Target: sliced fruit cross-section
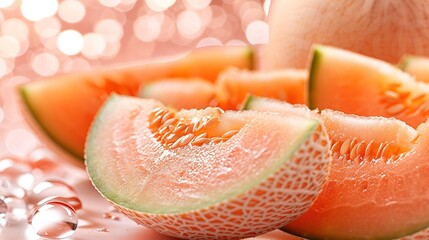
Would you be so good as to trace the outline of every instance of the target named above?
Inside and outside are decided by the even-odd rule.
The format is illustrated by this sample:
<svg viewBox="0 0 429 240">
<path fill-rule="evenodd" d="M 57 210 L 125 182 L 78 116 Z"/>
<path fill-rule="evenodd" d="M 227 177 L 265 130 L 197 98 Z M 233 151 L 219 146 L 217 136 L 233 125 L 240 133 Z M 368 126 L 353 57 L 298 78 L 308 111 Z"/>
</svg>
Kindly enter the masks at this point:
<svg viewBox="0 0 429 240">
<path fill-rule="evenodd" d="M 77 157 L 83 159 L 84 144 L 89 127 L 98 109 L 107 97 L 112 93 L 128 95 L 136 95 L 141 85 L 162 78 L 170 78 L 179 77 L 183 78 L 194 77 L 199 77 L 213 81 L 217 78 L 218 73 L 228 67 L 233 66 L 241 68 L 251 68 L 253 63 L 251 49 L 247 47 L 210 47 L 195 50 L 188 55 L 174 61 L 155 63 L 149 63 L 138 66 L 102 71 L 94 71 L 61 76 L 46 80 L 30 82 L 20 87 L 20 92 L 25 104 L 38 124 L 51 140 L 68 152 Z"/>
<path fill-rule="evenodd" d="M 219 106 L 225 109 L 239 109 L 241 104 L 245 98 L 247 94 L 258 96 L 274 98 L 286 101 L 293 104 L 301 104 L 306 103 L 307 95 L 307 79 L 308 75 L 306 70 L 302 69 L 287 69 L 271 71 L 255 71 L 243 70 L 231 68 L 221 73 L 216 81 L 216 85 L 218 92 L 218 98 Z"/>
<path fill-rule="evenodd" d="M 300 117 L 285 117 L 270 113 L 222 111 L 218 108 L 209 108 L 201 110 L 184 110 L 177 112 L 171 110 L 154 100 L 117 96 L 112 96 L 98 115 L 91 129 L 86 146 L 86 163 L 90 178 L 97 189 L 121 211 L 137 222 L 168 235 L 182 238 L 205 239 L 235 239 L 258 235 L 275 229 L 295 219 L 308 209 L 320 191 L 329 168 L 329 146 L 325 132 L 320 128 L 317 120 Z"/>
<path fill-rule="evenodd" d="M 425 122 L 429 115 L 429 85 L 423 82 L 417 82 L 412 77 L 393 66 L 385 62 L 379 60 L 341 49 L 325 46 L 318 45 L 313 48 L 313 52 L 309 84 L 309 103 L 311 108 L 328 109 L 338 110 L 346 113 L 350 113 L 365 116 L 373 116 L 394 117 L 403 121 L 413 127 L 417 127 L 420 123 Z"/>
<path fill-rule="evenodd" d="M 165 105 L 178 109 L 189 109 L 194 108 L 199 109 L 211 106 L 217 106 L 215 86 L 213 83 L 201 78 L 186 79 L 180 78 L 174 78 L 172 79 L 162 79 L 158 81 L 143 85 L 138 94 L 139 97 L 148 98 L 152 98 L 160 101 Z"/>
<path fill-rule="evenodd" d="M 331 170 L 322 192 L 308 211 L 282 229 L 291 233 L 311 239 L 395 239 L 423 229 L 429 226 L 429 190 L 426 186 L 429 178 L 429 160 L 426 153 L 429 148 L 429 122 L 423 123 L 415 130 L 401 121 L 392 118 L 374 117 L 365 117 L 346 114 L 330 110 L 324 110 L 318 117 L 322 122 L 328 133 L 331 144 L 332 160 Z M 246 108 L 261 111 L 279 112 L 288 115 L 297 113 L 296 107 L 283 102 L 252 97 L 247 103 Z M 300 111 L 304 111 L 301 105 Z"/>
<path fill-rule="evenodd" d="M 408 73 L 412 76 L 416 78 L 416 80 L 424 82 L 429 83 L 429 57 L 415 56 L 404 56 L 400 61 L 398 65 L 399 68 Z"/>
</svg>

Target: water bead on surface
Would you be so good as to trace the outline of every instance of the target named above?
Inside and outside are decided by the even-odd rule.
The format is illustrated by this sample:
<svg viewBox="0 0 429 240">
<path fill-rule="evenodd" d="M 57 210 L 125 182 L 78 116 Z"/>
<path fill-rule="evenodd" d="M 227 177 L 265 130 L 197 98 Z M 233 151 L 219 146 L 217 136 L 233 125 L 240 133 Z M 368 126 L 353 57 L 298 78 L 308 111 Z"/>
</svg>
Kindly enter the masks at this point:
<svg viewBox="0 0 429 240">
<path fill-rule="evenodd" d="M 51 196 L 53 197 L 48 197 L 38 202 L 36 205 L 37 206 L 43 205 L 43 204 L 56 202 L 62 204 L 62 203 L 66 203 L 68 205 L 73 208 L 74 212 L 75 211 L 82 209 L 82 203 L 80 199 L 76 196 L 67 197 L 55 196 Z"/>
<path fill-rule="evenodd" d="M 114 221 L 119 221 L 120 219 L 119 217 L 108 212 L 106 212 L 102 214 L 102 217 L 107 219 L 116 220 Z"/>
<path fill-rule="evenodd" d="M 75 232 L 77 228 L 78 224 L 78 218 L 76 213 L 73 208 L 66 203 L 56 202 L 47 202 L 47 203 L 37 206 L 29 215 L 28 221 L 31 225 L 37 235 L 41 237 L 50 238 L 66 238 L 72 236 Z"/>
<path fill-rule="evenodd" d="M 39 148 L 30 153 L 28 157 L 28 164 L 32 167 L 32 171 L 33 175 L 37 178 L 41 178 L 46 175 L 53 176 L 60 178 L 64 177 L 65 173 L 64 169 L 60 168 L 61 164 L 60 164 L 56 155 L 49 150 L 44 148 Z"/>
<path fill-rule="evenodd" d="M 25 200 L 21 198 L 12 197 L 8 197 L 3 199 L 4 203 L 7 205 L 7 210 L 6 217 L 7 225 L 11 225 L 18 224 L 25 221 L 27 218 L 27 206 Z"/>
<path fill-rule="evenodd" d="M 0 176 L 4 179 L 6 179 L 15 184 L 27 190 L 31 189 L 31 188 L 35 181 L 35 178 L 31 172 L 32 170 L 31 166 L 25 162 L 17 159 L 11 158 L 4 158 L 0 160 Z"/>
<path fill-rule="evenodd" d="M 69 198 L 73 200 L 73 198 L 77 198 L 77 193 L 74 188 L 73 188 L 68 184 L 60 180 L 54 179 L 48 180 L 43 180 L 35 184 L 32 190 L 29 194 L 28 199 L 28 204 L 30 208 L 34 206 L 45 199 L 55 197 Z"/>
<path fill-rule="evenodd" d="M 11 181 L 10 181 L 7 179 L 0 177 L 0 197 L 7 198 L 5 197 L 9 197 L 24 198 L 26 195 L 26 191 L 22 188 L 16 184 Z"/>
</svg>

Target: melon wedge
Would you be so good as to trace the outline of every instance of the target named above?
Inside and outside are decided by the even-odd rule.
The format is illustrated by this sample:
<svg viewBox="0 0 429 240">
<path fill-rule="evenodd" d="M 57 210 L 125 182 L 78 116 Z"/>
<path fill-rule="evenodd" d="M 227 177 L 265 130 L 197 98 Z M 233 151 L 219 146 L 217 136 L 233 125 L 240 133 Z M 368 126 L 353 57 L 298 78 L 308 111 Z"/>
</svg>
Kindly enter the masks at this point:
<svg viewBox="0 0 429 240">
<path fill-rule="evenodd" d="M 332 164 L 328 179 L 321 193 L 309 210 L 297 219 L 283 228 L 287 232 L 311 239 L 395 239 L 416 232 L 429 226 L 429 190 L 426 186 L 429 178 L 429 160 L 426 153 L 429 148 L 429 122 L 423 123 L 415 130 L 401 121 L 392 118 L 374 117 L 365 117 L 346 114 L 331 110 L 323 110 L 319 116 L 328 133 L 331 144 Z M 246 108 L 261 111 L 279 112 L 285 114 L 296 114 L 295 107 L 283 102 L 253 97 L 246 103 Z M 302 106 L 298 108 L 302 111 Z"/>
<path fill-rule="evenodd" d="M 422 82 L 418 82 L 408 74 L 385 62 L 362 55 L 341 49 L 326 46 L 314 45 L 310 70 L 309 85 L 309 104 L 311 108 L 328 109 L 338 110 L 343 112 L 365 116 L 373 116 L 394 117 L 403 121 L 413 127 L 417 127 L 420 123 L 425 122 L 429 115 L 429 85 Z"/>
<path fill-rule="evenodd" d="M 251 71 L 243 69 L 232 68 L 222 72 L 219 76 L 216 82 L 216 86 L 218 90 L 218 103 L 221 108 L 226 109 L 240 109 L 240 105 L 248 94 L 257 96 L 274 98 L 286 101 L 295 104 L 302 104 L 306 102 L 307 96 L 307 82 L 308 74 L 306 70 L 302 69 L 287 69 L 267 71 Z"/>
<path fill-rule="evenodd" d="M 86 146 L 86 163 L 89 176 L 94 185 L 103 196 L 113 203 L 116 208 L 138 223 L 154 229 L 164 234 L 176 237 L 190 239 L 236 239 L 258 235 L 280 227 L 295 219 L 307 210 L 321 190 L 329 168 L 330 161 L 326 134 L 321 129 L 317 120 L 300 117 L 285 117 L 270 113 L 222 111 L 218 108 L 208 108 L 201 110 L 183 110 L 176 112 L 151 99 L 139 99 L 121 96 L 111 96 L 96 118 L 90 132 Z"/>
<path fill-rule="evenodd" d="M 173 79 L 165 79 L 143 85 L 138 94 L 139 97 L 155 99 L 166 105 L 176 109 L 190 109 L 194 108 L 199 109 L 217 105 L 215 85 L 213 83 L 201 78 L 186 79 L 180 78 L 181 79 L 175 78 Z"/>
<path fill-rule="evenodd" d="M 412 76 L 416 78 L 416 80 L 421 81 L 428 83 L 429 81 L 429 58 L 427 57 L 417 56 L 407 55 L 409 56 L 404 56 L 400 61 L 398 65 L 399 68 L 408 73 Z"/>
<path fill-rule="evenodd" d="M 248 47 L 208 47 L 195 50 L 188 55 L 174 61 L 153 63 L 130 67 L 103 71 L 94 71 L 55 77 L 56 78 L 40 81 L 35 81 L 21 86 L 19 90 L 26 107 L 32 115 L 29 119 L 34 118 L 40 127 L 52 141 L 75 157 L 83 159 L 84 144 L 88 129 L 98 109 L 111 93 L 130 95 L 136 95 L 141 85 L 162 78 L 168 78 L 179 77 L 183 78 L 194 77 L 199 77 L 213 81 L 217 78 L 218 73 L 228 67 L 233 66 L 241 68 L 252 68 L 252 50 Z"/>
</svg>

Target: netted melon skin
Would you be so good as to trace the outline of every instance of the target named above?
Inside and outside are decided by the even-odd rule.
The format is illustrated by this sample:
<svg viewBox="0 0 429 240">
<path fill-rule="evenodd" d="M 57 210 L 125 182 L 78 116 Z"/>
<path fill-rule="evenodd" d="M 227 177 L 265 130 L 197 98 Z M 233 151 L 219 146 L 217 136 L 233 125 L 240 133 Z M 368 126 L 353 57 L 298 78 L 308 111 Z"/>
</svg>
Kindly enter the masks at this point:
<svg viewBox="0 0 429 240">
<path fill-rule="evenodd" d="M 330 161 L 329 141 L 326 133 L 320 126 L 301 146 L 295 153 L 290 160 L 283 165 L 279 170 L 255 187 L 250 190 L 231 199 L 208 208 L 177 214 L 149 214 L 128 209 L 111 202 L 116 208 L 137 223 L 169 236 L 186 239 L 238 239 L 260 235 L 279 228 L 296 219 L 308 209 L 321 191 L 329 171 Z"/>
</svg>

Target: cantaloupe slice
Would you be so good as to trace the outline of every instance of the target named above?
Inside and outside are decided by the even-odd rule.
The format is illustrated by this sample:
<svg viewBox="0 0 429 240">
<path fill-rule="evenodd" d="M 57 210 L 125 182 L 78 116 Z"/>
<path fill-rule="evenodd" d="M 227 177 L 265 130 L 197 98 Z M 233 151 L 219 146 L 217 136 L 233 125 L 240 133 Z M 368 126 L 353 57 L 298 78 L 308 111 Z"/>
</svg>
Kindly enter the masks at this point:
<svg viewBox="0 0 429 240">
<path fill-rule="evenodd" d="M 429 189 L 426 185 L 429 178 L 429 158 L 426 153 L 429 148 L 429 121 L 422 124 L 415 130 L 401 121 L 392 118 L 374 117 L 365 117 L 346 114 L 331 110 L 323 110 L 317 118 L 321 120 L 329 135 L 333 160 L 327 183 L 309 211 L 282 229 L 294 234 L 311 239 L 395 239 L 412 233 L 429 226 Z M 295 115 L 300 112 L 304 115 L 310 114 L 310 110 L 303 111 L 303 106 L 297 107 L 283 102 L 252 97 L 246 104 L 246 108 L 261 111 L 277 112 L 289 115 Z M 316 115 L 315 110 L 311 114 Z"/>
<path fill-rule="evenodd" d="M 113 203 L 115 207 L 138 223 L 154 229 L 164 234 L 176 237 L 190 239 L 236 239 L 258 235 L 280 227 L 295 219 L 307 210 L 320 192 L 329 168 L 330 161 L 326 133 L 320 127 L 318 120 L 300 117 L 286 117 L 271 113 L 222 111 L 218 108 L 208 108 L 201 110 L 183 110 L 176 112 L 167 108 L 155 100 L 134 98 L 121 96 L 112 96 L 99 113 L 91 129 L 86 146 L 86 164 L 90 178 L 95 186 L 103 196 Z"/>
<path fill-rule="evenodd" d="M 131 95 L 136 95 L 141 85 L 158 79 L 179 77 L 184 78 L 199 77 L 213 81 L 217 78 L 218 73 L 228 67 L 233 66 L 240 68 L 251 68 L 253 64 L 252 55 L 252 49 L 248 47 L 207 47 L 194 50 L 189 54 L 173 61 L 146 64 L 124 68 L 101 71 L 96 70 L 88 72 L 55 77 L 47 80 L 30 82 L 20 87 L 20 92 L 26 107 L 35 119 L 39 126 L 50 139 L 64 150 L 76 157 L 83 159 L 84 144 L 88 129 L 98 109 L 107 97 L 112 93 Z"/>
<path fill-rule="evenodd" d="M 224 109 L 240 109 L 240 105 L 248 94 L 258 96 L 274 98 L 286 101 L 293 104 L 301 104 L 306 103 L 307 97 L 308 72 L 303 69 L 287 69 L 267 71 L 251 71 L 243 69 L 232 68 L 222 72 L 217 79 L 216 84 L 218 95 L 217 97 L 219 106 Z"/>
<path fill-rule="evenodd" d="M 425 122 L 429 115 L 429 85 L 422 82 L 417 82 L 414 78 L 390 64 L 376 59 L 341 49 L 326 46 L 316 45 L 313 49 L 309 82 L 309 104 L 311 108 L 328 109 L 338 110 L 343 112 L 366 116 L 375 116 L 394 117 L 403 121 L 413 127 L 417 127 L 420 123 Z"/>
<path fill-rule="evenodd" d="M 416 80 L 421 81 L 428 83 L 429 83 L 429 57 L 417 56 L 407 55 L 403 57 L 402 57 L 398 65 L 399 68 L 408 73 L 412 76 L 416 78 Z"/>
<path fill-rule="evenodd" d="M 158 81 L 143 85 L 138 94 L 139 97 L 156 99 L 166 105 L 176 109 L 190 109 L 194 108 L 199 109 L 217 105 L 215 85 L 213 83 L 201 78 L 186 79 L 180 78 L 181 79 L 175 78 L 171 79 L 163 79 Z"/>
</svg>

